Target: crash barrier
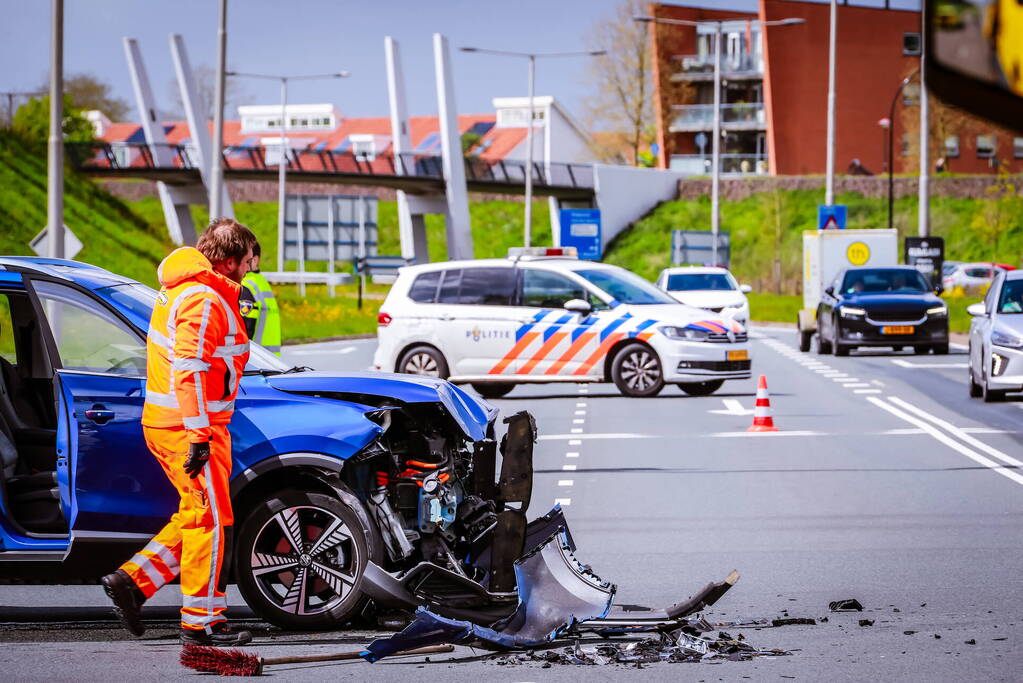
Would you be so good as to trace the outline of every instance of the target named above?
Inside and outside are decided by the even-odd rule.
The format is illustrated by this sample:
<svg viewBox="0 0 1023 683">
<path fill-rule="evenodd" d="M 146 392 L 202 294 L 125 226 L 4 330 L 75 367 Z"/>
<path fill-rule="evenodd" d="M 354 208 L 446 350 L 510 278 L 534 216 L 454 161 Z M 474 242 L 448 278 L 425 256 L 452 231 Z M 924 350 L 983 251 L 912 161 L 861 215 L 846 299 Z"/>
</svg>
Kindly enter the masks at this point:
<svg viewBox="0 0 1023 683">
<path fill-rule="evenodd" d="M 392 284 L 397 277 L 398 269 L 408 264 L 407 260 L 401 256 L 377 255 L 354 259 L 353 264 L 354 270 L 357 274 L 370 277 L 374 283 L 383 284 Z"/>
<path fill-rule="evenodd" d="M 76 170 L 102 172 L 106 175 L 130 177 L 158 171 L 199 172 L 198 155 L 192 145 L 136 142 L 100 142 L 65 142 L 66 160 Z M 361 176 L 366 178 L 399 177 L 430 179 L 443 182 L 442 156 L 412 153 L 384 154 L 371 157 L 351 152 L 326 149 L 320 143 L 307 149 L 287 149 L 286 160 L 288 174 Z M 551 187 L 595 189 L 593 164 L 536 161 L 531 166 L 532 183 L 538 188 Z M 524 184 L 528 166 L 523 160 L 493 160 L 467 156 L 464 163 L 467 182 L 479 184 L 517 185 Z M 275 148 L 269 159 L 264 146 L 225 146 L 222 153 L 224 173 L 242 176 L 247 172 L 277 172 L 279 156 Z"/>
<path fill-rule="evenodd" d="M 770 399 L 765 375 L 760 375 L 759 378 L 754 412 L 753 423 L 747 432 L 777 432 L 778 430 L 774 425 L 771 412 Z"/>
</svg>

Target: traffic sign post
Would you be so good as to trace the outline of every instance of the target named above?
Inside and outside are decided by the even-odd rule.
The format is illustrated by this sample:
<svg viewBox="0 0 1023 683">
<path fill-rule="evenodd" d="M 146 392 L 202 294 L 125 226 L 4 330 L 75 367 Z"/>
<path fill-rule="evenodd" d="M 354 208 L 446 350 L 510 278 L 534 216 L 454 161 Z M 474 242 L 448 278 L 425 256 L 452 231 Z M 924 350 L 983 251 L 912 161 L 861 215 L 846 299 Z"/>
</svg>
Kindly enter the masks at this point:
<svg viewBox="0 0 1023 683">
<path fill-rule="evenodd" d="M 818 222 L 817 226 L 818 230 L 839 229 L 846 229 L 847 223 L 847 205 L 818 205 Z"/>
<path fill-rule="evenodd" d="M 72 259 L 83 249 L 84 245 L 73 233 L 66 225 L 63 226 L 64 242 L 64 258 L 68 259 Z M 50 256 L 49 243 L 49 232 L 46 227 L 31 240 L 29 247 L 38 255 L 42 257 L 46 257 Z"/>
<path fill-rule="evenodd" d="M 601 217 L 599 209 L 560 209 L 560 247 L 576 247 L 579 259 L 598 260 L 602 257 L 601 230 Z"/>
</svg>

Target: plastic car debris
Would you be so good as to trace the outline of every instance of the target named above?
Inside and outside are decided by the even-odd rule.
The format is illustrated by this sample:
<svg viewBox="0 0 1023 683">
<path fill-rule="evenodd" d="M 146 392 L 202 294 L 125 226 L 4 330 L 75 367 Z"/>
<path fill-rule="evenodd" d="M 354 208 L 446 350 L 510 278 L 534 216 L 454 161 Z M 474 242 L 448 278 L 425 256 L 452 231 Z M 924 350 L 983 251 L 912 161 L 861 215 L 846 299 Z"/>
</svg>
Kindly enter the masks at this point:
<svg viewBox="0 0 1023 683">
<path fill-rule="evenodd" d="M 816 620 L 812 618 L 788 618 L 772 619 L 771 625 L 775 627 L 793 625 L 816 625 Z"/>
<path fill-rule="evenodd" d="M 830 602 L 829 605 L 829 609 L 834 612 L 853 611 L 863 611 L 863 606 L 857 599 L 847 599 Z"/>
</svg>

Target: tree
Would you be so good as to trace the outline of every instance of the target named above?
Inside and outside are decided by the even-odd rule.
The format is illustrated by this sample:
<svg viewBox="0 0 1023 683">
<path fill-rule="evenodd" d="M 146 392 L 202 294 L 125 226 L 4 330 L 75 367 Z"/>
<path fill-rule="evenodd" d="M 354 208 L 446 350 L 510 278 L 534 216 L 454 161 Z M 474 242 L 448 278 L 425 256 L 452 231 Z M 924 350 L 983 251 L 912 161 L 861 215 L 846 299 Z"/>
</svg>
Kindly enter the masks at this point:
<svg viewBox="0 0 1023 683">
<path fill-rule="evenodd" d="M 50 99 L 48 95 L 39 98 L 32 98 L 16 110 L 12 126 L 15 131 L 28 141 L 36 143 L 45 143 L 49 135 Z M 92 125 L 85 117 L 81 110 L 74 107 L 71 96 L 65 93 L 64 99 L 62 130 L 66 142 L 90 142 L 94 140 L 94 130 Z"/>
<path fill-rule="evenodd" d="M 633 16 L 646 13 L 643 0 L 623 0 L 611 17 L 597 21 L 586 42 L 589 49 L 607 51 L 605 55 L 592 59 L 589 80 L 594 93 L 583 102 L 590 127 L 624 133 L 627 145 L 628 157 L 631 163 L 640 163 L 644 150 L 655 138 L 656 125 L 652 103 L 653 84 L 649 29 L 645 25 L 633 20 Z M 600 150 L 600 142 L 594 141 L 595 151 L 599 157 L 613 156 L 618 150 Z"/>
<path fill-rule="evenodd" d="M 112 121 L 123 121 L 131 109 L 126 101 L 112 96 L 109 84 L 103 82 L 93 75 L 86 72 L 65 77 L 64 84 L 64 93 L 70 97 L 75 108 L 85 111 L 92 110 L 102 111 Z M 48 74 L 37 90 L 44 92 L 48 91 L 50 86 Z"/>
<path fill-rule="evenodd" d="M 213 120 L 214 116 L 216 81 L 216 72 L 215 68 L 206 64 L 201 64 L 193 68 L 193 73 L 198 99 L 198 111 L 205 120 Z M 229 118 L 228 112 L 243 100 L 249 98 L 249 94 L 236 79 L 225 78 L 225 118 Z M 185 111 L 184 104 L 177 79 L 173 79 L 168 85 L 175 108 L 173 114 L 177 116 L 183 116 Z"/>
</svg>

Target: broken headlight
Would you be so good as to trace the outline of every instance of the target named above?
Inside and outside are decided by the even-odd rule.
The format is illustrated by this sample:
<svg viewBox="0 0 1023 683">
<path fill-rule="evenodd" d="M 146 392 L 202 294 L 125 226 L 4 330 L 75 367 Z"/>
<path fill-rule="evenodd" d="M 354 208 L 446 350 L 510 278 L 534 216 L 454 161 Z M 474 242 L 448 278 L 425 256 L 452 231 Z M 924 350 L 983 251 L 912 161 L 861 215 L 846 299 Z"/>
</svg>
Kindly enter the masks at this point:
<svg viewBox="0 0 1023 683">
<path fill-rule="evenodd" d="M 706 330 L 687 327 L 669 326 L 662 326 L 657 329 L 663 334 L 670 339 L 692 341 L 706 341 L 710 333 Z"/>
</svg>

